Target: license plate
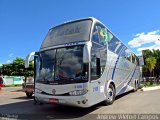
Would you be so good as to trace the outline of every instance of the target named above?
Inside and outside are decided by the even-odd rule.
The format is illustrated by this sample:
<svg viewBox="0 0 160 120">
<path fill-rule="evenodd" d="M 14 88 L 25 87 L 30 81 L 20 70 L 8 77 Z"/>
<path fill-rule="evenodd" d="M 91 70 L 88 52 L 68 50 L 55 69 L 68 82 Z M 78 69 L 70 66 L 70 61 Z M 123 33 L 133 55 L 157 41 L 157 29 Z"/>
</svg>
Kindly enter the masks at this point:
<svg viewBox="0 0 160 120">
<path fill-rule="evenodd" d="M 50 98 L 49 101 L 51 103 L 58 103 L 60 101 L 58 99 Z"/>
</svg>

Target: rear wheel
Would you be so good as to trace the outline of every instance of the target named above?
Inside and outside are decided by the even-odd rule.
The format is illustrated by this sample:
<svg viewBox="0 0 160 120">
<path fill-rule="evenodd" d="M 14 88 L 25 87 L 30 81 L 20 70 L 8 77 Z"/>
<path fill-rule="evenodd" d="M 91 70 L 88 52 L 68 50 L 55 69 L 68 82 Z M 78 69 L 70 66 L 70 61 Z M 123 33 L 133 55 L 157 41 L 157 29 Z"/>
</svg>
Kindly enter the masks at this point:
<svg viewBox="0 0 160 120">
<path fill-rule="evenodd" d="M 135 80 L 134 87 L 134 92 L 136 92 L 138 88 L 137 80 L 136 82 Z"/>
<path fill-rule="evenodd" d="M 106 100 L 103 102 L 107 105 L 109 105 L 113 104 L 113 103 L 115 99 L 115 89 L 113 85 L 111 84 L 110 83 L 109 87 L 105 92 Z"/>
<path fill-rule="evenodd" d="M 31 98 L 33 94 L 33 93 L 26 92 L 26 96 L 29 98 Z"/>
</svg>

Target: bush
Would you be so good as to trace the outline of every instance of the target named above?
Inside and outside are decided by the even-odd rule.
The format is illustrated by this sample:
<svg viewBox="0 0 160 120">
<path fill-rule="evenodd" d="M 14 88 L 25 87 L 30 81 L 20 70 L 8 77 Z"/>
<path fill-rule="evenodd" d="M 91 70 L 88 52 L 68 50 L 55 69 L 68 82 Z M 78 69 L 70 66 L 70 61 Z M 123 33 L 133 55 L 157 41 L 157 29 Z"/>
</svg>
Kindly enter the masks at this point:
<svg viewBox="0 0 160 120">
<path fill-rule="evenodd" d="M 147 81 L 149 82 L 146 82 L 146 86 L 151 86 L 151 82 Z"/>
</svg>

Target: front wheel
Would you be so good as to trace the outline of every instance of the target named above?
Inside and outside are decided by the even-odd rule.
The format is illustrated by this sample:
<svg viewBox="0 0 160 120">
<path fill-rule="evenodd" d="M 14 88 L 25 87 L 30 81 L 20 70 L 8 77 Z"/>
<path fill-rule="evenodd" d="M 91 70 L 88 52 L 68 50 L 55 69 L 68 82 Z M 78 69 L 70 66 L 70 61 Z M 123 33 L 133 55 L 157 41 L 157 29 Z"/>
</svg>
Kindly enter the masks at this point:
<svg viewBox="0 0 160 120">
<path fill-rule="evenodd" d="M 113 103 L 115 99 L 115 89 L 113 85 L 111 84 L 110 83 L 109 87 L 105 92 L 106 100 L 104 101 L 105 105 L 109 105 L 113 104 Z"/>
<path fill-rule="evenodd" d="M 31 98 L 33 94 L 33 93 L 26 92 L 26 96 L 29 98 Z"/>
<path fill-rule="evenodd" d="M 138 86 L 137 81 L 135 81 L 134 86 L 134 91 L 135 93 L 138 89 Z"/>
</svg>

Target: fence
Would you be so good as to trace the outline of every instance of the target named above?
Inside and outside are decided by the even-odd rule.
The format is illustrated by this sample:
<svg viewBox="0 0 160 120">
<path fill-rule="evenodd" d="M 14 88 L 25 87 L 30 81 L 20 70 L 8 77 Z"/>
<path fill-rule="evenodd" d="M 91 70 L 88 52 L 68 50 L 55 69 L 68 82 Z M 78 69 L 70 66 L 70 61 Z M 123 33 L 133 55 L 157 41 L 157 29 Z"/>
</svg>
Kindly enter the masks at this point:
<svg viewBox="0 0 160 120">
<path fill-rule="evenodd" d="M 4 85 L 6 86 L 7 85 L 21 85 L 23 83 L 24 77 L 22 76 L 3 76 Z"/>
<path fill-rule="evenodd" d="M 143 77 L 141 81 L 141 84 L 147 85 L 148 84 L 160 84 L 160 78 L 152 77 Z"/>
</svg>

